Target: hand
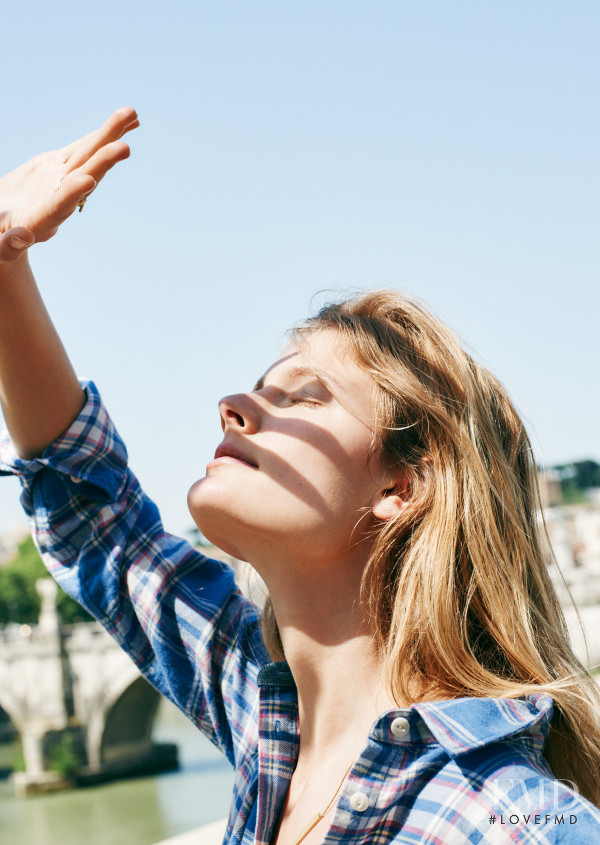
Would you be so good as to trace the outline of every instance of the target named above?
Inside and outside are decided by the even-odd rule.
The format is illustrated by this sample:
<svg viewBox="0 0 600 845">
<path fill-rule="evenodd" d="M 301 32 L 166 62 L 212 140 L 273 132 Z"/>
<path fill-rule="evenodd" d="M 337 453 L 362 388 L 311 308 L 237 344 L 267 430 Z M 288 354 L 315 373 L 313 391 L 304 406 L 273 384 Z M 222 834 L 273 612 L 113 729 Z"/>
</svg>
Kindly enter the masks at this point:
<svg viewBox="0 0 600 845">
<path fill-rule="evenodd" d="M 51 238 L 62 224 L 74 211 L 80 201 L 89 195 L 104 176 L 116 163 L 128 157 L 130 153 L 128 145 L 118 139 L 140 124 L 133 108 L 122 108 L 117 111 L 97 130 L 61 149 L 40 154 L 19 167 L 0 180 L 0 263 L 15 261 L 21 257 L 34 242 L 42 242 Z"/>
</svg>

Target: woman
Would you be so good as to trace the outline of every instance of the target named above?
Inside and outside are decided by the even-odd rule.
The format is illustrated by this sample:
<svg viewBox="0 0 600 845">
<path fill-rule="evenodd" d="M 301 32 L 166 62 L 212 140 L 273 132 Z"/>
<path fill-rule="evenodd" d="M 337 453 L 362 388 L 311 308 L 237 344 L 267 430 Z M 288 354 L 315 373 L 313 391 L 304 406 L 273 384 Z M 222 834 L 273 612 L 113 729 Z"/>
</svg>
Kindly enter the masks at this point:
<svg viewBox="0 0 600 845">
<path fill-rule="evenodd" d="M 126 465 L 126 452 L 92 384 L 79 384 L 36 290 L 25 253 L 32 242 L 49 239 L 113 165 L 129 154 L 120 136 L 137 126 L 135 111 L 118 111 L 101 129 L 58 153 L 44 154 L 0 181 L 4 218 L 0 247 L 0 393 L 12 444 L 6 440 L 0 468 L 20 476 L 39 547 L 53 575 L 106 626 L 160 691 L 172 699 L 224 752 L 237 772 L 226 842 L 295 844 L 343 841 L 389 843 L 600 841 L 599 780 L 598 690 L 573 655 L 540 548 L 535 467 L 523 425 L 500 384 L 463 351 L 451 333 L 418 305 L 394 292 L 377 292 L 327 307 L 294 332 L 288 348 L 250 392 L 224 398 L 219 407 L 224 436 L 204 476 L 187 497 L 193 520 L 211 541 L 259 570 L 270 596 L 263 617 L 236 590 L 230 570 L 164 532 L 157 512 Z"/>
</svg>

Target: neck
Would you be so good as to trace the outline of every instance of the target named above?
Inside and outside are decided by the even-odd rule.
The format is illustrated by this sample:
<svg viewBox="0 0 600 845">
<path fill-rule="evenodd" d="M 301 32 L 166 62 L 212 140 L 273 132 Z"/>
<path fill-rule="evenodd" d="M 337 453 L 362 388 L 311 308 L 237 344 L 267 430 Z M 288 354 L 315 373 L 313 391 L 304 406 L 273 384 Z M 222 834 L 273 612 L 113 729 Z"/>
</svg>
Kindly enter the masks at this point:
<svg viewBox="0 0 600 845">
<path fill-rule="evenodd" d="M 303 632 L 284 630 L 282 638 L 286 656 L 297 685 L 298 695 L 302 756 L 308 760 L 314 757 L 321 761 L 324 753 L 334 754 L 336 750 L 356 745 L 353 756 L 364 746 L 367 732 L 379 714 L 390 708 L 397 706 L 384 684 L 380 665 L 374 654 L 371 639 L 368 635 L 359 633 L 334 646 L 321 643 Z"/>
<path fill-rule="evenodd" d="M 360 550 L 355 550 L 341 561 L 327 561 L 324 565 L 309 566 L 306 560 L 297 566 L 279 560 L 278 565 L 265 574 L 286 658 L 294 677 L 298 692 L 301 741 L 300 759 L 309 767 L 312 760 L 322 762 L 324 753 L 346 759 L 349 752 L 354 755 L 363 748 L 368 730 L 379 714 L 398 705 L 385 685 L 381 664 L 373 644 L 372 632 L 360 602 L 360 581 L 366 560 L 360 560 Z"/>
</svg>

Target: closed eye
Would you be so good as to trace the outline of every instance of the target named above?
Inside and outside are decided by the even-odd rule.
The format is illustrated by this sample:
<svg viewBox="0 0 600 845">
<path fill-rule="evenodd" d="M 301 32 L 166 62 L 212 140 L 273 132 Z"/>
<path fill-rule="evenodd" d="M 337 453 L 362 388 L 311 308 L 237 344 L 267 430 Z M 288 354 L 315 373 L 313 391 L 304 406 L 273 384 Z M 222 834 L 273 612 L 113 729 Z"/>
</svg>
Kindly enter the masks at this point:
<svg viewBox="0 0 600 845">
<path fill-rule="evenodd" d="M 289 397 L 289 405 L 298 405 L 300 404 L 310 406 L 318 406 L 322 404 L 322 403 L 315 399 L 311 397 L 304 395 L 296 395 Z"/>
</svg>

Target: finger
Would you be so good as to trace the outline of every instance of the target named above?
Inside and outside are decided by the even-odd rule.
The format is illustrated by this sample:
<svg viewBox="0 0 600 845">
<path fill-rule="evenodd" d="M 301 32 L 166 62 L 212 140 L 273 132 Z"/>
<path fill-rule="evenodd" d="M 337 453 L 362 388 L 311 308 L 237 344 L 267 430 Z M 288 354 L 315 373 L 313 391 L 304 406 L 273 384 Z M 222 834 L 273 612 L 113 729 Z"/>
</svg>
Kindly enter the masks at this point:
<svg viewBox="0 0 600 845">
<path fill-rule="evenodd" d="M 58 203 L 55 198 L 55 212 L 52 216 L 54 221 L 57 225 L 69 217 L 74 211 L 80 201 L 90 195 L 95 188 L 97 183 L 90 175 L 77 173 L 75 174 L 70 174 L 63 180 L 64 190 L 61 188 Z"/>
<path fill-rule="evenodd" d="M 71 171 L 78 168 L 91 158 L 97 151 L 107 144 L 118 140 L 127 132 L 135 128 L 140 124 L 134 109 L 127 107 L 118 110 L 111 115 L 99 129 L 85 136 L 62 150 L 65 157 L 65 161 Z"/>
<path fill-rule="evenodd" d="M 140 126 L 140 122 L 137 116 L 129 123 L 125 127 L 122 132 L 120 138 L 127 133 Z"/>
<path fill-rule="evenodd" d="M 99 128 L 68 145 L 62 150 L 67 156 L 71 157 L 82 149 L 94 151 L 104 143 L 119 139 L 127 131 L 140 124 L 134 108 L 126 107 L 116 110 Z"/>
<path fill-rule="evenodd" d="M 116 141 L 103 147 L 80 169 L 69 173 L 57 183 L 53 192 L 48 194 L 38 211 L 39 220 L 43 222 L 39 228 L 37 238 L 40 242 L 51 238 L 62 222 L 72 215 L 81 200 L 87 198 L 107 172 L 119 161 L 128 157 L 130 153 L 128 145 L 120 141 Z"/>
<path fill-rule="evenodd" d="M 47 240 L 66 219 L 71 216 L 80 202 L 89 196 L 106 173 L 119 161 L 128 157 L 130 153 L 128 145 L 123 142 L 118 141 L 101 148 L 82 168 L 68 174 L 60 180 L 54 193 L 50 195 L 40 209 L 40 217 L 45 220 L 44 229 L 44 234 L 39 236 L 37 240 Z"/>
<path fill-rule="evenodd" d="M 0 262 L 9 262 L 14 261 L 21 257 L 30 246 L 36 241 L 33 232 L 25 227 L 15 227 L 0 235 Z"/>
<path fill-rule="evenodd" d="M 117 141 L 103 147 L 97 152 L 80 168 L 70 174 L 71 176 L 80 175 L 87 175 L 92 177 L 96 184 L 101 181 L 107 172 L 119 162 L 129 157 L 130 153 L 130 149 L 128 145 L 121 141 Z"/>
<path fill-rule="evenodd" d="M 59 225 L 73 213 L 78 203 L 92 192 L 96 186 L 96 182 L 91 176 L 84 174 L 69 174 L 60 182 L 60 188 L 48 196 L 44 203 L 38 209 L 39 220 L 43 221 L 37 230 L 37 241 L 45 241 L 54 235 Z"/>
</svg>

